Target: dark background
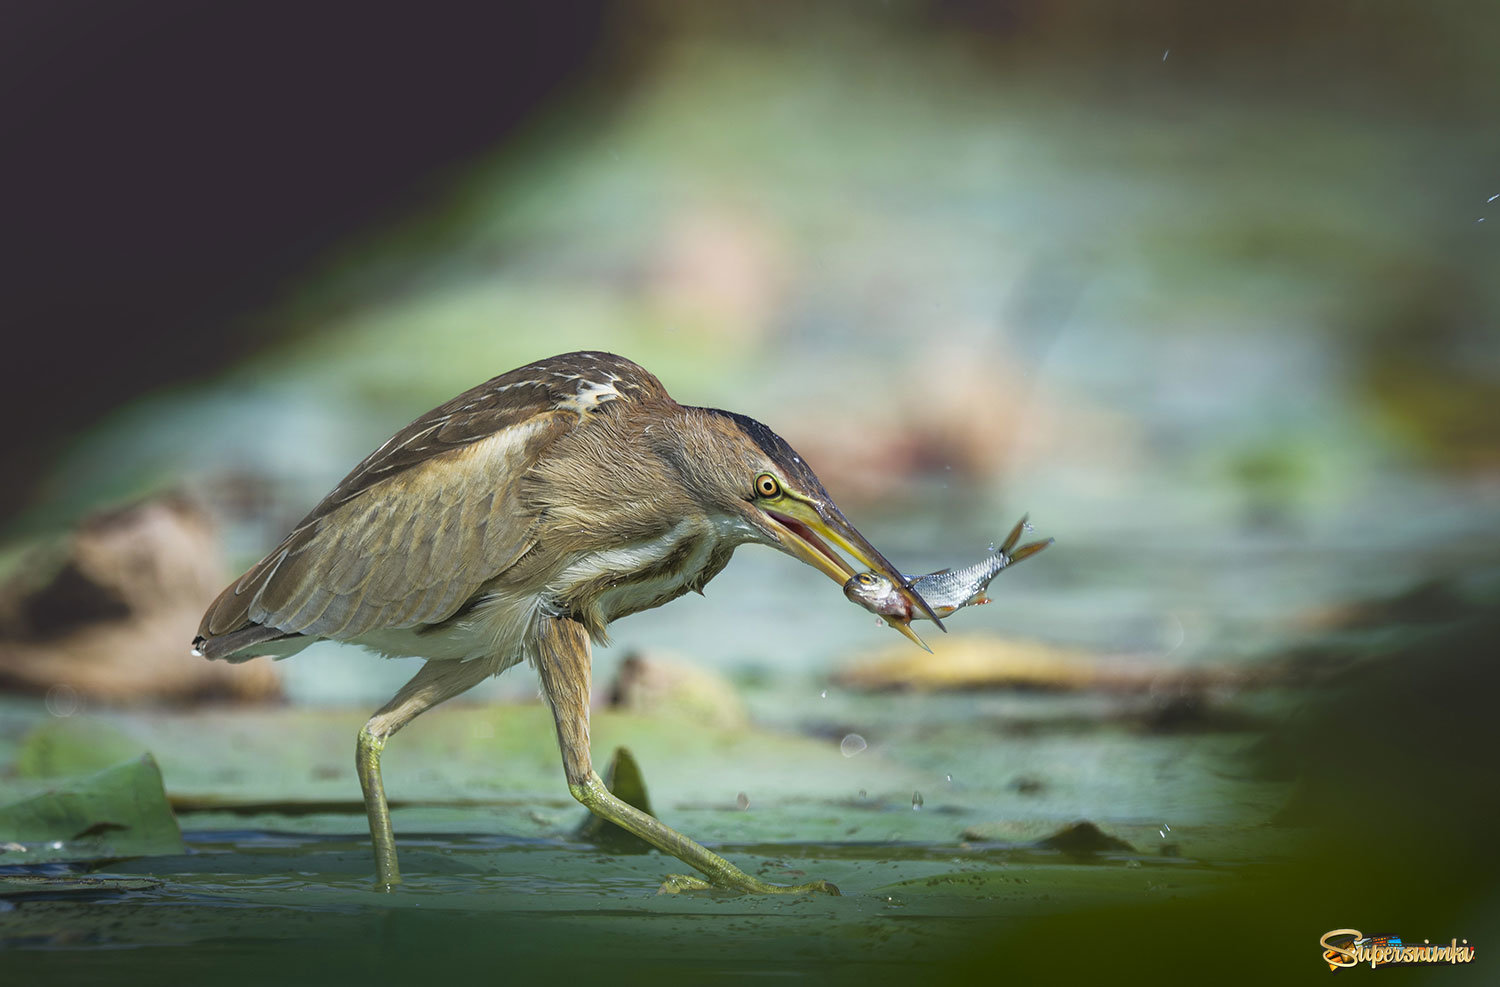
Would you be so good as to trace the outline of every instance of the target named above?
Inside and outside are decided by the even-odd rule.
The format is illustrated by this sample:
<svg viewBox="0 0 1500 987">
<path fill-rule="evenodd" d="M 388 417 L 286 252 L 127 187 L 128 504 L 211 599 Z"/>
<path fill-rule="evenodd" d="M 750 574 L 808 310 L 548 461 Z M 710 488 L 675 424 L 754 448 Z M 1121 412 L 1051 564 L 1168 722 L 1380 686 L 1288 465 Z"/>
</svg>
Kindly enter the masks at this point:
<svg viewBox="0 0 1500 987">
<path fill-rule="evenodd" d="M 9 364 L 0 412 L 23 427 L 7 429 L 8 483 L 0 484 L 0 517 L 18 507 L 53 444 L 123 400 L 176 379 L 212 372 L 265 341 L 254 331 L 227 331 L 238 319 L 273 302 L 281 286 L 340 238 L 418 207 L 437 175 L 503 140 L 544 102 L 585 78 L 601 54 L 607 13 L 603 3 L 371 5 L 159 2 L 6 4 L 0 36 L 0 74 Z"/>
</svg>

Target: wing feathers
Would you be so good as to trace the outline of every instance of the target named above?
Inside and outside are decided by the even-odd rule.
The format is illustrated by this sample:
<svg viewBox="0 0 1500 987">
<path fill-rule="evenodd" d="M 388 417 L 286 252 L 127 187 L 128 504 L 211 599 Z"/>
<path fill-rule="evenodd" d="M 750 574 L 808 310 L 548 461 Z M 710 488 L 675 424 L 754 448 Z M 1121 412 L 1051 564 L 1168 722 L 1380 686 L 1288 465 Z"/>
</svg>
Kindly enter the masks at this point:
<svg viewBox="0 0 1500 987">
<path fill-rule="evenodd" d="M 516 483 L 551 443 L 586 420 L 587 413 L 611 401 L 655 397 L 670 401 L 656 378 L 629 361 L 604 353 L 575 353 L 532 364 L 482 384 L 411 423 L 359 464 L 299 525 L 280 546 L 221 594 L 203 618 L 199 638 L 221 650 L 213 638 L 231 634 L 248 645 L 267 638 L 260 632 L 238 635 L 254 624 L 286 634 L 352 639 L 377 628 L 441 622 L 535 545 L 534 519 L 518 502 Z"/>
</svg>

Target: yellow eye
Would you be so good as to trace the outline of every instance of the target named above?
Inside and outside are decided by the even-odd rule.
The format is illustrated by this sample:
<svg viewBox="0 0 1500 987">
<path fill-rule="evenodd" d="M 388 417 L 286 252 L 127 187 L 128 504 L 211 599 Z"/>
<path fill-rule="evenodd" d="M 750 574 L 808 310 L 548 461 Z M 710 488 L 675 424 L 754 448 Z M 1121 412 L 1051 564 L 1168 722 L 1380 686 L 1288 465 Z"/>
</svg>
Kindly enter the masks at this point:
<svg viewBox="0 0 1500 987">
<path fill-rule="evenodd" d="M 874 583 L 874 577 L 868 573 L 861 573 L 857 578 L 862 585 L 870 585 Z"/>
<path fill-rule="evenodd" d="M 781 495 L 781 488 L 777 479 L 769 473 L 763 473 L 758 476 L 755 485 L 757 494 L 764 498 L 773 498 Z"/>
</svg>

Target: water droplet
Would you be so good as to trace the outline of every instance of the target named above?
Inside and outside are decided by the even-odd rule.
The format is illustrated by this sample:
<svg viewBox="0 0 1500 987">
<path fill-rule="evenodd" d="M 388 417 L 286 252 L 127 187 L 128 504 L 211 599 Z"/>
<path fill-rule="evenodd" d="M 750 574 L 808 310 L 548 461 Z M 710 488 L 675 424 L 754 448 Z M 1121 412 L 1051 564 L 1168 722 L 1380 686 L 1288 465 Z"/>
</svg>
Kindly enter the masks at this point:
<svg viewBox="0 0 1500 987">
<path fill-rule="evenodd" d="M 1163 829 L 1167 832 L 1171 832 L 1171 828 L 1170 825 L 1163 823 Z"/>
<path fill-rule="evenodd" d="M 1164 831 L 1159 830 L 1159 836 L 1163 838 L 1165 838 L 1165 834 L 1166 835 Z"/>
<path fill-rule="evenodd" d="M 1028 521 L 1024 521 L 1022 527 L 1024 532 L 1030 532 L 1034 531 L 1034 527 L 1032 523 Z"/>
<path fill-rule="evenodd" d="M 1170 53 L 1170 47 L 1163 52 L 1161 61 L 1164 62 L 1166 61 L 1168 56 Z"/>
<path fill-rule="evenodd" d="M 951 784 L 953 780 L 951 773 L 946 775 L 946 781 Z"/>
<path fill-rule="evenodd" d="M 739 810 L 743 811 L 748 809 L 750 805 L 750 801 L 746 793 L 742 791 L 737 794 L 736 799 L 736 805 Z"/>
<path fill-rule="evenodd" d="M 924 803 L 924 799 L 919 791 L 913 791 L 911 806 L 914 811 L 920 810 Z"/>
<path fill-rule="evenodd" d="M 868 745 L 865 739 L 857 734 L 852 733 L 843 737 L 840 745 L 841 753 L 846 757 L 853 757 L 866 749 Z"/>
<path fill-rule="evenodd" d="M 1475 220 L 1475 224 L 1485 222 L 1485 217 L 1480 217 Z"/>
<path fill-rule="evenodd" d="M 64 846 L 62 841 L 53 841 L 48 844 L 49 848 L 53 850 L 62 850 Z"/>
<path fill-rule="evenodd" d="M 992 541 L 990 541 L 988 547 L 988 552 L 992 553 L 996 552 L 997 548 L 996 544 Z"/>
<path fill-rule="evenodd" d="M 1498 198 L 1500 198 L 1500 193 L 1495 193 L 1497 194 L 1491 196 L 1487 199 L 1487 203 L 1493 202 Z"/>
<path fill-rule="evenodd" d="M 191 649 L 190 654 L 193 657 L 200 658 L 204 657 L 204 654 L 199 648 L 195 647 Z"/>
<path fill-rule="evenodd" d="M 820 698 L 826 699 L 828 694 L 826 688 L 820 692 Z"/>
<path fill-rule="evenodd" d="M 45 696 L 45 706 L 53 716 L 62 717 L 69 717 L 78 712 L 81 705 L 81 699 L 79 694 L 72 686 L 65 683 L 59 683 L 49 688 Z"/>
<path fill-rule="evenodd" d="M 881 618 L 877 617 L 875 620 L 876 627 L 881 627 L 885 626 L 885 621 Z"/>
<path fill-rule="evenodd" d="M 867 798 L 867 791 L 864 789 L 860 789 L 858 792 L 858 799 L 863 800 Z"/>
</svg>

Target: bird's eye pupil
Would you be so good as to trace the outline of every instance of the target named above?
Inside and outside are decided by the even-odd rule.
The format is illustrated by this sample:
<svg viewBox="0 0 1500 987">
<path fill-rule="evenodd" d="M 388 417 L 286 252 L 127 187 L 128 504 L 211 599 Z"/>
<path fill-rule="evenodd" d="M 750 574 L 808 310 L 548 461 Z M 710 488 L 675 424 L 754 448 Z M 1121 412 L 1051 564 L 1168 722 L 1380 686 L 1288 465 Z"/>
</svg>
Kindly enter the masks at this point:
<svg viewBox="0 0 1500 987">
<path fill-rule="evenodd" d="M 757 481 L 757 489 L 760 494 L 765 497 L 772 497 L 777 495 L 780 490 L 777 480 L 769 474 L 762 474 Z"/>
</svg>

